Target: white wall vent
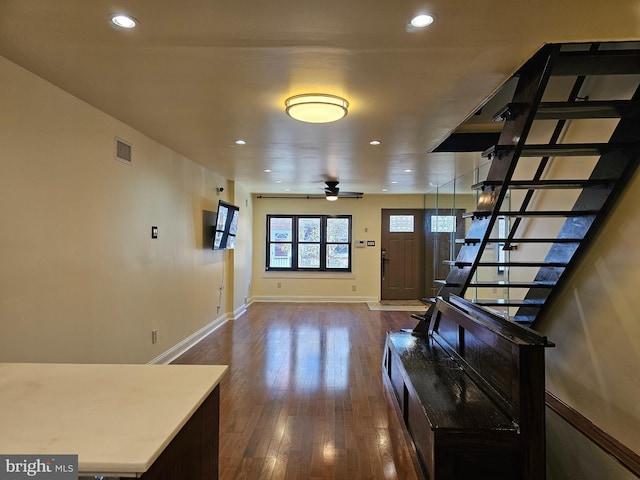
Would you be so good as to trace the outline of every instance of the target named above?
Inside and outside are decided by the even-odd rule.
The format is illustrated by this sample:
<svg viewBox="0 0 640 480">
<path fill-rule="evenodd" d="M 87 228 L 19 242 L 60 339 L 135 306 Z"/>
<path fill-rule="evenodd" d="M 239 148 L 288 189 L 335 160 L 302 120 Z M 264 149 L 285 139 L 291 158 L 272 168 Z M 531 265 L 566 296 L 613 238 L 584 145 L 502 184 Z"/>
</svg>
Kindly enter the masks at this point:
<svg viewBox="0 0 640 480">
<path fill-rule="evenodd" d="M 128 164 L 132 164 L 132 145 L 116 137 L 115 140 L 115 153 L 116 159 L 124 163 Z"/>
</svg>

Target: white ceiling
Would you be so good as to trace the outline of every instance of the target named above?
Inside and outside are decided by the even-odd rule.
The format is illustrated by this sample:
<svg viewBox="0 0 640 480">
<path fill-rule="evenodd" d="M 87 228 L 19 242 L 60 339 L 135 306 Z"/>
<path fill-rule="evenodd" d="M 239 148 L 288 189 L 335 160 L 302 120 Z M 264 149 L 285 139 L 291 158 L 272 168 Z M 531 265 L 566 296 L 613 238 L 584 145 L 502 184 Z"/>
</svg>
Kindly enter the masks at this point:
<svg viewBox="0 0 640 480">
<path fill-rule="evenodd" d="M 478 154 L 429 153 L 546 42 L 640 40 L 640 3 L 636 0 L 510 0 L 459 1 L 445 0 L 327 0 L 314 2 L 307 0 L 173 0 L 0 0 L 0 54 L 189 158 L 257 193 L 319 193 L 326 177 L 338 178 L 342 189 L 374 193 L 420 193 L 467 172 L 483 162 Z M 348 117 L 334 124 L 303 124 L 284 115 L 284 99 L 304 92 L 321 92 L 345 96 L 351 105 Z M 110 27 L 110 15 L 122 11 L 139 19 L 139 27 L 129 32 Z M 437 20 L 425 30 L 407 32 L 407 21 L 418 12 L 430 12 Z M 383 142 L 379 147 L 368 145 L 373 138 Z M 247 145 L 235 146 L 235 139 L 246 139 Z"/>
</svg>

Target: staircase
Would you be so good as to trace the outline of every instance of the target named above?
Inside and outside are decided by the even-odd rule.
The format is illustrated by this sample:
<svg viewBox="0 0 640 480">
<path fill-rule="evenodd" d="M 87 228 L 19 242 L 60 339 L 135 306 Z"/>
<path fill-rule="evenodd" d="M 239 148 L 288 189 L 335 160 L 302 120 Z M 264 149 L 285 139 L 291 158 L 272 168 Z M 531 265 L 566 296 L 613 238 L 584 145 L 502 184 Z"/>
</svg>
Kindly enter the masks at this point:
<svg viewBox="0 0 640 480">
<path fill-rule="evenodd" d="M 533 328 L 594 237 L 640 162 L 640 46 L 636 43 L 610 44 L 553 44 L 545 46 L 516 73 L 517 83 L 512 101 L 499 110 L 494 120 L 504 123 L 497 143 L 481 153 L 491 161 L 486 178 L 472 187 L 477 193 L 477 209 L 465 214 L 468 224 L 465 238 L 456 239 L 460 246 L 456 259 L 444 262 L 451 267 L 446 279 L 439 281 L 438 297 L 448 299 L 450 295 L 464 297 L 509 319 Z M 597 88 L 607 76 L 614 76 L 625 87 L 618 89 Z M 482 298 L 474 293 L 499 289 L 507 293 L 500 298 Z M 427 333 L 431 308 L 415 328 L 414 333 Z M 482 272 L 487 268 L 501 271 L 499 280 L 489 279 Z M 584 131 L 593 133 L 587 140 Z M 572 175 L 590 170 L 590 174 Z"/>
</svg>

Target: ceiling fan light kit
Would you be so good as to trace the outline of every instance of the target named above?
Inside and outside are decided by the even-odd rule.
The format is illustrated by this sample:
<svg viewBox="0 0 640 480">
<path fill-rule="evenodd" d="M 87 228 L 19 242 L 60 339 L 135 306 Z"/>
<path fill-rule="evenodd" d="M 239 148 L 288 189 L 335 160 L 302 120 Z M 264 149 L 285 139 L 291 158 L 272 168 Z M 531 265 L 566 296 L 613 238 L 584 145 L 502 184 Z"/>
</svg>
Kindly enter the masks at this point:
<svg viewBox="0 0 640 480">
<path fill-rule="evenodd" d="M 302 122 L 313 123 L 330 123 L 341 119 L 346 116 L 348 112 L 349 102 L 343 98 L 338 96 L 327 94 L 311 93 L 296 95 L 288 98 L 285 102 L 285 112 L 291 117 Z"/>
</svg>

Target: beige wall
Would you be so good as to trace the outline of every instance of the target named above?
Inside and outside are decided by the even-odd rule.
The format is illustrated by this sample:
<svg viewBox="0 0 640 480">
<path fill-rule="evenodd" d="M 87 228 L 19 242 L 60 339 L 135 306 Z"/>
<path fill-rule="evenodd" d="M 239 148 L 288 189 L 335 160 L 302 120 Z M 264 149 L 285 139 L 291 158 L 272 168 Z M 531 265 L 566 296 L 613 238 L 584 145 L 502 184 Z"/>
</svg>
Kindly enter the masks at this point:
<svg viewBox="0 0 640 480">
<path fill-rule="evenodd" d="M 294 201 L 287 199 L 254 198 L 253 211 L 253 232 L 254 251 L 253 262 L 252 299 L 259 300 L 322 301 L 327 300 L 356 301 L 376 301 L 380 294 L 380 256 L 381 210 L 385 208 L 423 208 L 424 199 L 422 195 L 365 195 L 362 199 L 342 198 L 335 202 L 329 202 L 323 199 L 299 199 Z M 353 269 L 351 273 L 327 273 L 265 272 L 265 261 L 266 215 L 275 213 L 292 214 L 302 213 L 317 214 L 348 214 L 353 215 L 353 240 L 375 240 L 375 247 L 352 248 Z"/>
<path fill-rule="evenodd" d="M 234 306 L 228 310 L 233 310 L 237 315 L 242 313 L 245 309 L 251 294 L 251 273 L 253 253 L 253 238 L 252 233 L 253 223 L 252 219 L 253 215 L 253 204 L 251 195 L 246 188 L 238 184 L 234 184 L 234 204 L 240 207 L 240 211 L 237 240 L 235 250 L 228 251 L 228 254 L 231 258 L 233 263 L 228 264 L 228 270 L 233 276 L 233 282 L 229 282 L 233 287 L 231 293 L 231 299 L 228 299 L 228 304 Z"/>
<path fill-rule="evenodd" d="M 2 146 L 0 182 L 0 361 L 145 363 L 234 308 L 222 297 L 220 310 L 217 314 L 218 292 L 224 272 L 225 253 L 202 249 L 202 209 L 216 209 L 215 187 L 226 181 L 138 132 L 0 57 L 0 142 Z M 133 165 L 126 165 L 114 159 L 114 140 L 116 136 L 133 144 Z M 151 329 L 158 329 L 158 344 L 151 345 Z M 159 227 L 159 239 L 151 240 L 151 226 Z"/>
</svg>

